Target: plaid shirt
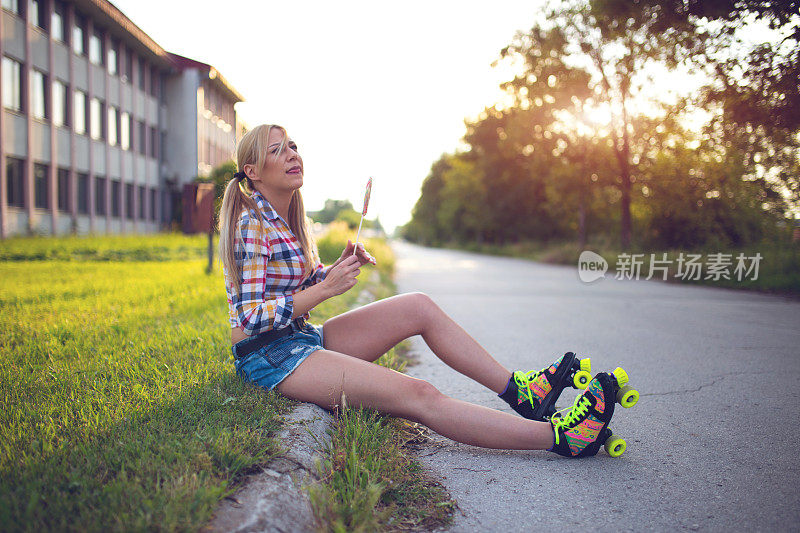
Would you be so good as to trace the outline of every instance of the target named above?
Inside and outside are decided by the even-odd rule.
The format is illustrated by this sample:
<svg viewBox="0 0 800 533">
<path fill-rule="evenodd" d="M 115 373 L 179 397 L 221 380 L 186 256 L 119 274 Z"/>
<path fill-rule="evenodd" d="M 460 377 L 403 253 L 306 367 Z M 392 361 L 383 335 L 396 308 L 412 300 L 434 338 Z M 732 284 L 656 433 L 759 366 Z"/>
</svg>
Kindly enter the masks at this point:
<svg viewBox="0 0 800 533">
<path fill-rule="evenodd" d="M 239 294 L 235 293 L 226 281 L 226 288 L 231 327 L 239 327 L 246 335 L 254 335 L 265 331 L 287 327 L 292 321 L 294 293 L 307 288 L 323 280 L 327 272 L 320 263 L 308 278 L 303 277 L 305 258 L 299 243 L 288 226 L 261 194 L 256 192 L 253 197 L 259 208 L 259 213 L 244 209 L 237 223 L 234 254 L 237 265 L 241 268 L 242 280 Z M 259 215 L 263 221 L 264 231 L 258 223 Z"/>
</svg>

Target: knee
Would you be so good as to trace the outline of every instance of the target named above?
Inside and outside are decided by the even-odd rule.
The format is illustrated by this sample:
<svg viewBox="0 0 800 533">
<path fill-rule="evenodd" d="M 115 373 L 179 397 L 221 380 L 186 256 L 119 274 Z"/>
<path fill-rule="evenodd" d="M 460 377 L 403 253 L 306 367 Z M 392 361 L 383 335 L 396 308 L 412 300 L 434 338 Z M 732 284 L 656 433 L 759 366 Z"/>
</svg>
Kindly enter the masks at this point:
<svg viewBox="0 0 800 533">
<path fill-rule="evenodd" d="M 429 319 L 433 313 L 437 312 L 439 309 L 438 305 L 426 294 L 421 292 L 416 292 L 405 295 L 414 315 L 424 319 Z"/>
<path fill-rule="evenodd" d="M 407 385 L 408 389 L 406 394 L 417 403 L 429 408 L 445 396 L 437 388 L 427 381 L 415 378 L 412 378 Z"/>
</svg>

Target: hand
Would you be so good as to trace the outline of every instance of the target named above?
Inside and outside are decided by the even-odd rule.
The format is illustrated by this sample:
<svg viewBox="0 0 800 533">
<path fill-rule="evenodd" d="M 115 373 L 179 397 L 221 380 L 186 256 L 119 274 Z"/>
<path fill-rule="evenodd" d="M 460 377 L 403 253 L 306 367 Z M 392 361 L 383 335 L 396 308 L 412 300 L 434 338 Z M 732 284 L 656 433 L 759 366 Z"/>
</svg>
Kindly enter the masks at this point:
<svg viewBox="0 0 800 533">
<path fill-rule="evenodd" d="M 357 277 L 360 273 L 360 269 L 361 263 L 357 256 L 351 255 L 347 257 L 342 257 L 335 263 L 330 268 L 325 278 L 321 283 L 332 296 L 340 295 L 352 288 L 357 282 Z"/>
<path fill-rule="evenodd" d="M 355 255 L 360 260 L 360 266 L 367 264 L 377 265 L 374 257 L 365 250 L 363 243 L 359 243 Z M 343 259 L 354 255 L 354 245 L 349 239 L 348 242 L 340 257 L 331 267 L 338 265 Z"/>
</svg>

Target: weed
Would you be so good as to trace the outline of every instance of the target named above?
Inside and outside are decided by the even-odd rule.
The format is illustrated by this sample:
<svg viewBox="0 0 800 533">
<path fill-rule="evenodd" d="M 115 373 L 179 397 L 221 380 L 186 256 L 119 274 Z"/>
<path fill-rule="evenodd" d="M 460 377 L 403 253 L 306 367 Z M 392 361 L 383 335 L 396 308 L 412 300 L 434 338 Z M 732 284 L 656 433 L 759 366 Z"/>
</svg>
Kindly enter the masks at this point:
<svg viewBox="0 0 800 533">
<path fill-rule="evenodd" d="M 419 443 L 426 433 L 424 427 L 408 421 L 383 415 L 371 409 L 348 407 L 343 396 L 342 407 L 338 412 L 336 424 L 330 432 L 330 440 L 324 451 L 326 457 L 320 466 L 320 481 L 307 487 L 318 528 L 322 531 L 387 531 L 442 527 L 452 520 L 454 504 L 441 484 L 425 473 L 420 463 L 407 454 L 404 447 L 410 443 Z M 408 343 L 404 342 L 380 358 L 380 364 L 399 371 L 413 363 L 408 351 Z"/>
</svg>

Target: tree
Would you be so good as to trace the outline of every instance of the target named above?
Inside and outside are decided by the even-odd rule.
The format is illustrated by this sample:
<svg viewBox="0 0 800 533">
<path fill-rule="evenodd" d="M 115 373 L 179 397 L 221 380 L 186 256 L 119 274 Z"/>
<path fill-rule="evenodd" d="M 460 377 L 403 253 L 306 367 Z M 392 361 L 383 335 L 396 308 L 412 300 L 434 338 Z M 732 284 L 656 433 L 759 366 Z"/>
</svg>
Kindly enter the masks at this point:
<svg viewBox="0 0 800 533">
<path fill-rule="evenodd" d="M 605 232 L 616 223 L 623 247 L 630 246 L 634 226 L 640 243 L 655 247 L 698 247 L 712 244 L 747 245 L 773 232 L 789 209 L 782 186 L 796 192 L 800 171 L 797 129 L 791 130 L 792 115 L 775 121 L 765 115 L 768 109 L 781 111 L 781 100 L 791 97 L 791 88 L 779 93 L 776 101 L 748 95 L 763 95 L 771 69 L 763 67 L 762 86 L 755 91 L 734 78 L 735 68 L 720 61 L 724 47 L 717 26 L 700 23 L 697 13 L 687 17 L 681 6 L 702 9 L 721 19 L 729 5 L 752 4 L 768 10 L 767 4 L 756 2 L 711 2 L 639 0 L 575 0 L 552 4 L 545 21 L 520 34 L 501 53 L 501 60 L 510 61 L 518 74 L 503 86 L 510 98 L 485 110 L 477 120 L 467 123 L 467 152 L 443 156 L 433 166 L 406 232 L 424 242 L 481 239 L 498 244 L 530 239 L 543 241 L 575 234 L 583 247 L 590 231 Z M 729 74 L 728 78 L 712 77 L 701 98 L 690 96 L 673 103 L 653 102 L 649 67 L 676 69 L 681 65 L 712 65 Z M 704 126 L 687 128 L 684 121 L 699 107 L 711 117 Z M 651 103 L 648 112 L 640 111 L 643 100 Z M 746 107 L 761 101 L 758 113 Z"/>
<path fill-rule="evenodd" d="M 638 17 L 647 12 L 657 12 L 660 19 L 685 36 L 675 42 L 692 54 L 684 54 L 686 63 L 706 72 L 708 80 L 698 105 L 714 113 L 716 131 L 708 130 L 708 134 L 716 135 L 718 144 L 733 146 L 745 153 L 745 173 L 751 181 L 770 177 L 766 189 L 780 188 L 784 192 L 778 195 L 778 201 L 769 200 L 767 208 L 772 212 L 786 208 L 787 199 L 796 209 L 800 204 L 800 174 L 798 170 L 800 119 L 800 0 L 769 1 L 764 0 L 640 0 L 633 2 L 619 0 L 592 0 L 593 9 L 619 25 L 630 17 Z M 741 38 L 751 27 L 760 23 L 772 30 L 772 38 L 750 45 Z M 687 42 L 695 42 L 693 47 L 686 46 Z"/>
<path fill-rule="evenodd" d="M 340 212 L 347 210 L 354 211 L 354 208 L 352 204 L 349 200 L 341 200 L 327 199 L 322 210 L 308 213 L 309 217 L 318 222 L 325 224 L 332 222 L 336 219 Z"/>
<path fill-rule="evenodd" d="M 444 187 L 444 173 L 450 166 L 450 160 L 455 156 L 444 154 L 432 164 L 430 172 L 421 185 L 421 193 L 412 211 L 412 220 L 404 226 L 402 232 L 403 236 L 411 241 L 429 245 L 438 244 L 447 239 L 450 235 L 446 228 L 440 228 L 437 213 L 441 200 L 441 194 Z"/>
<path fill-rule="evenodd" d="M 233 160 L 229 160 L 212 169 L 208 176 L 198 176 L 195 181 L 208 183 L 209 182 L 214 183 L 215 194 L 214 229 L 218 227 L 219 214 L 225 189 L 236 171 L 236 164 Z"/>
<path fill-rule="evenodd" d="M 683 28 L 687 23 L 678 21 L 666 22 L 658 16 L 660 8 L 640 8 L 633 10 L 627 8 L 628 1 L 619 0 L 606 2 L 603 9 L 596 8 L 595 2 L 573 1 L 555 4 L 548 13 L 544 24 L 537 24 L 526 34 L 518 35 L 512 44 L 501 52 L 501 57 L 523 62 L 524 69 L 507 87 L 521 99 L 525 98 L 538 106 L 549 104 L 555 114 L 558 109 L 569 115 L 561 118 L 564 127 L 569 128 L 569 117 L 574 121 L 586 113 L 586 108 L 606 109 L 611 117 L 608 132 L 618 167 L 618 176 L 614 183 L 620 192 L 620 240 L 624 249 L 630 246 L 632 229 L 630 212 L 632 188 L 635 181 L 635 171 L 632 135 L 636 135 L 630 105 L 635 98 L 643 98 L 649 77 L 642 75 L 650 65 L 661 64 L 673 68 L 701 45 L 701 40 Z M 625 11 L 626 15 L 621 17 L 618 11 Z"/>
</svg>

